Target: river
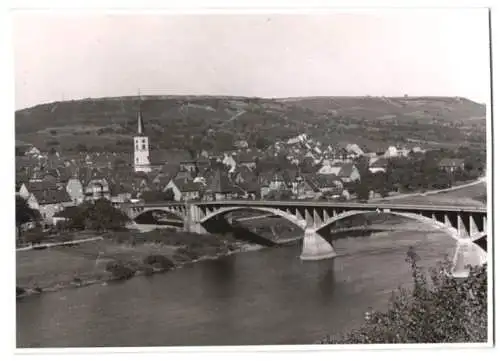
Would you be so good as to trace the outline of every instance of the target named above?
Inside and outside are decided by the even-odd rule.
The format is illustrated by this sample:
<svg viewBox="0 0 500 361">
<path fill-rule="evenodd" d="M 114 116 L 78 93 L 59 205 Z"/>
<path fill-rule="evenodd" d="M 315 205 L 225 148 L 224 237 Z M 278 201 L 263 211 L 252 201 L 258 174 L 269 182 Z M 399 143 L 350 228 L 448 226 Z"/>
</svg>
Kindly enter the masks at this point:
<svg viewBox="0 0 500 361">
<path fill-rule="evenodd" d="M 405 256 L 409 246 L 414 245 L 423 266 L 431 266 L 453 251 L 454 241 L 441 233 L 392 232 L 336 240 L 335 247 L 338 255 L 335 259 L 317 262 L 303 262 L 299 259 L 300 243 L 280 248 L 268 248 L 257 251 L 236 254 L 216 260 L 199 262 L 171 272 L 150 277 L 137 277 L 125 282 L 63 290 L 17 300 L 17 347 L 85 347 L 251 345 L 310 344 L 328 334 L 341 334 L 363 323 L 364 312 L 370 308 L 383 310 L 387 305 L 391 292 L 401 285 L 410 285 L 411 277 Z"/>
</svg>

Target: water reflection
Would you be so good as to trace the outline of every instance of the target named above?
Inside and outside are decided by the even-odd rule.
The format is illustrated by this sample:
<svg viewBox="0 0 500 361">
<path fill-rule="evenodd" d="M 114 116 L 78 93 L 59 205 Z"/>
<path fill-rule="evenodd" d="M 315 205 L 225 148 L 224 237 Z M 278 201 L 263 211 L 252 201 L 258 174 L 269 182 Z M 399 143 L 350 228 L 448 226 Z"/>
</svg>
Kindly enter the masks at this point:
<svg viewBox="0 0 500 361">
<path fill-rule="evenodd" d="M 235 294 L 235 257 L 229 256 L 230 257 L 225 257 L 215 260 L 211 260 L 201 263 L 203 281 L 202 282 L 204 293 L 212 297 L 225 298 Z"/>
<path fill-rule="evenodd" d="M 331 303 L 334 298 L 334 291 L 336 287 L 335 281 L 334 262 L 329 262 L 324 273 L 320 279 L 318 283 L 318 287 L 320 292 L 320 297 L 321 303 L 326 304 Z"/>
</svg>

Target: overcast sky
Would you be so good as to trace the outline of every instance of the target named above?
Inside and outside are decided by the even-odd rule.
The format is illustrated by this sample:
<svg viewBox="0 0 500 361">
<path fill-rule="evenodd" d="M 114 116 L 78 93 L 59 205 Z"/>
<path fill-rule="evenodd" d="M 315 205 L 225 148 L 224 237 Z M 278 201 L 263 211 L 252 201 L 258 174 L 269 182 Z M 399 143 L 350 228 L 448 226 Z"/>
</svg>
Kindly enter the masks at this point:
<svg viewBox="0 0 500 361">
<path fill-rule="evenodd" d="M 158 14 L 114 15 L 45 13 L 17 14 L 14 18 L 15 78 L 16 109 L 47 102 L 92 97 L 135 95 L 140 87 L 142 94 L 196 94 L 274 97 L 343 95 L 399 96 L 404 95 L 429 95 L 462 96 L 486 103 L 489 98 L 489 58 L 488 19 L 486 10 L 409 11 L 378 11 L 369 13 L 333 14 L 178 15 Z"/>
</svg>

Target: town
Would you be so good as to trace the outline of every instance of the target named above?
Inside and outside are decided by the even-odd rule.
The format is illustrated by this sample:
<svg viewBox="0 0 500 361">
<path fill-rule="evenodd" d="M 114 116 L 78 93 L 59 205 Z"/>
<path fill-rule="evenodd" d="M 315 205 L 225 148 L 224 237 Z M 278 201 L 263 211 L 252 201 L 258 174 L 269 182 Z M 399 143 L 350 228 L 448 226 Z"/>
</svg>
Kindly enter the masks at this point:
<svg viewBox="0 0 500 361">
<path fill-rule="evenodd" d="M 25 200 L 29 207 L 39 214 L 38 223 L 46 229 L 57 225 L 71 210 L 85 202 L 107 199 L 116 209 L 131 203 L 170 201 L 250 199 L 287 200 L 295 199 L 302 200 L 357 201 L 364 202 L 411 192 L 448 188 L 458 183 L 473 180 L 485 175 L 485 152 L 479 152 L 463 147 L 453 150 L 425 148 L 408 144 L 396 144 L 385 149 L 363 149 L 356 144 L 323 144 L 310 138 L 307 134 L 301 134 L 284 141 L 278 141 L 264 149 L 249 148 L 245 140 L 236 141 L 233 148 L 223 152 L 212 152 L 202 149 L 198 152 L 196 159 L 186 159 L 173 164 L 166 159 L 158 159 L 151 150 L 147 129 L 147 124 L 140 109 L 137 114 L 137 131 L 134 137 L 133 157 L 117 153 L 91 152 L 81 152 L 76 156 L 66 156 L 56 151 L 42 152 L 32 145 L 20 141 L 16 141 L 16 195 Z M 23 228 L 33 227 L 35 223 L 27 222 Z"/>
</svg>

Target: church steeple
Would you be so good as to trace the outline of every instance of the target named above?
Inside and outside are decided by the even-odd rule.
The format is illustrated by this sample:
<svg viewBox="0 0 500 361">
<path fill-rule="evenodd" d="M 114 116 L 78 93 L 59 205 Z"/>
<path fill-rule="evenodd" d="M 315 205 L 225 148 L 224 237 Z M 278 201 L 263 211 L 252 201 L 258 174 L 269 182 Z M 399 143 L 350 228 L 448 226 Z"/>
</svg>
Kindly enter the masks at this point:
<svg viewBox="0 0 500 361">
<path fill-rule="evenodd" d="M 140 90 L 139 92 L 139 108 L 137 121 L 138 123 L 138 127 L 137 134 L 139 135 L 143 135 L 144 133 L 144 124 L 142 114 L 141 105 L 141 101 Z"/>
<path fill-rule="evenodd" d="M 150 172 L 151 170 L 149 155 L 149 141 L 148 137 L 144 133 L 144 125 L 141 108 L 141 98 L 139 92 L 139 100 L 138 123 L 137 133 L 134 137 L 134 168 L 135 172 Z"/>
<path fill-rule="evenodd" d="M 139 135 L 143 135 L 144 133 L 144 125 L 143 121 L 142 114 L 141 110 L 139 110 L 138 115 L 138 129 L 137 134 Z"/>
</svg>

